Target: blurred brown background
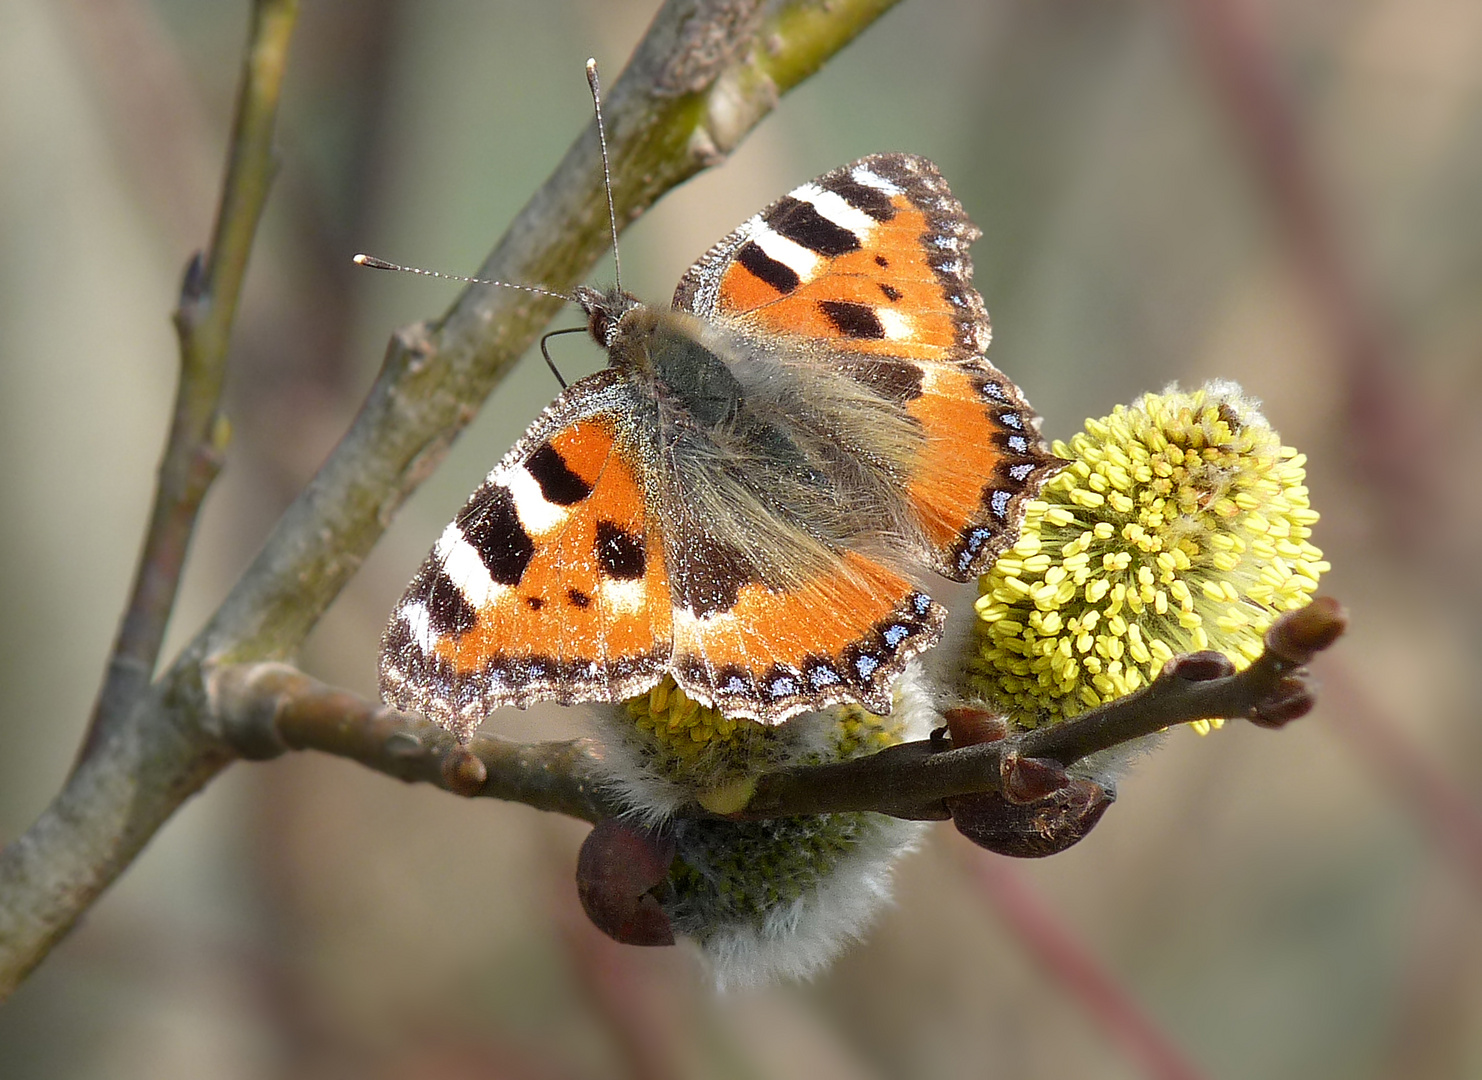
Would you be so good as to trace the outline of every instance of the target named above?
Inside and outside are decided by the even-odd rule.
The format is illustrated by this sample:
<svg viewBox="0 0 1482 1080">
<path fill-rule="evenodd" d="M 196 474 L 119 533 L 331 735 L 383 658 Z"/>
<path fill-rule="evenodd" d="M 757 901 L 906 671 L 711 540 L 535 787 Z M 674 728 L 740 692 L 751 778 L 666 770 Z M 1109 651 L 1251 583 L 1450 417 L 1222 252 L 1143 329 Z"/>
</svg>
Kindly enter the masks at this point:
<svg viewBox="0 0 1482 1080">
<path fill-rule="evenodd" d="M 1317 713 L 1278 735 L 1235 724 L 1205 739 L 1178 730 L 1122 783 L 1120 802 L 1085 843 L 1051 860 L 1007 868 L 1206 1075 L 1225 1079 L 1482 1076 L 1482 856 L 1474 826 L 1482 789 L 1477 478 L 1482 445 L 1482 6 L 1474 0 L 907 0 L 784 102 L 726 165 L 675 192 L 624 237 L 625 278 L 641 296 L 664 300 L 688 262 L 760 205 L 824 169 L 874 150 L 905 149 L 934 158 L 985 234 L 973 257 L 997 333 L 991 357 L 1020 382 L 1056 437 L 1144 390 L 1220 376 L 1243 382 L 1288 441 L 1307 452 L 1331 591 L 1352 607 L 1353 633 L 1320 666 L 1327 690 Z M 188 806 L 0 1015 L 0 1073 L 9 1078 L 787 1078 L 1128 1077 L 1149 1075 L 964 868 L 971 850 L 944 828 L 900 868 L 897 906 L 816 984 L 714 1000 L 689 953 L 612 947 L 581 921 L 570 880 L 583 826 L 516 806 L 467 803 L 320 756 L 236 767 Z M 245 5 L 167 0 L 0 0 L 0 840 L 20 833 L 57 789 L 83 729 L 137 549 L 175 379 L 170 311 L 185 258 L 208 237 L 246 18 Z M 211 609 L 347 423 L 394 326 L 441 311 L 452 287 L 351 268 L 355 251 L 467 273 L 589 117 L 581 63 L 595 53 L 611 81 L 657 5 L 651 0 L 504 3 L 307 0 L 283 108 L 280 173 L 248 280 L 228 403 L 237 438 L 199 529 L 171 639 L 176 648 Z M 399 520 L 313 638 L 303 662 L 323 678 L 370 693 L 384 616 L 445 520 L 556 389 L 538 357 L 526 359 Z M 497 719 L 523 738 L 576 731 L 581 718 L 552 711 Z M 594 348 L 558 340 L 568 378 L 601 363 Z M 1261 102 L 1272 88 L 1299 137 L 1286 143 Z"/>
</svg>

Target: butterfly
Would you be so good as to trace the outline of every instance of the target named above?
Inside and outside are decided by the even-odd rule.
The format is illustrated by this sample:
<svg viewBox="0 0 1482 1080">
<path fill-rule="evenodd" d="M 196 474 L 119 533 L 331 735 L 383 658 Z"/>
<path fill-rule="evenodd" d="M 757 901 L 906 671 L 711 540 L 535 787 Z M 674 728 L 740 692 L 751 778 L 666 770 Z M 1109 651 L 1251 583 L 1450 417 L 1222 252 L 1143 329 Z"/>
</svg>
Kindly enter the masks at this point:
<svg viewBox="0 0 1482 1080">
<path fill-rule="evenodd" d="M 918 584 L 925 571 L 968 582 L 1015 540 L 1024 505 L 1063 464 L 1043 447 L 1036 419 L 1017 388 L 985 358 L 991 324 L 972 282 L 968 245 L 980 235 L 931 162 L 902 152 L 869 156 L 798 187 L 711 248 L 680 280 L 670 310 L 647 306 L 619 288 L 574 292 L 610 366 L 567 387 L 497 465 L 440 537 L 390 618 L 380 661 L 381 694 L 394 708 L 422 712 L 466 741 L 489 711 L 504 705 L 621 701 L 646 691 L 669 674 L 687 695 L 729 716 L 773 723 L 842 701 L 889 713 L 891 684 L 909 660 L 938 641 L 946 611 Z"/>
</svg>

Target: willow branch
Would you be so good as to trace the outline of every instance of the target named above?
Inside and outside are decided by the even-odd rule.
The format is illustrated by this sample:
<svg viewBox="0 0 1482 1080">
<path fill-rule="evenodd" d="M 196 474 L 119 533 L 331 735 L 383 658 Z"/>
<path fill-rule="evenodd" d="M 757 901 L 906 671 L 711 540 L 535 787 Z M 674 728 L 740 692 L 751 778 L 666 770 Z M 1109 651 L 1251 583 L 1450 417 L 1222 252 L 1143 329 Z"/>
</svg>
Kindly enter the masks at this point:
<svg viewBox="0 0 1482 1080">
<path fill-rule="evenodd" d="M 280 660 L 293 652 L 361 563 L 402 502 L 431 470 L 554 311 L 551 301 L 477 285 L 467 290 L 441 320 L 404 329 L 392 338 L 381 372 L 349 431 L 272 531 L 262 551 L 190 646 L 111 724 L 101 727 L 62 790 L 28 831 L 0 852 L 0 998 L 8 994 L 124 869 L 177 807 L 235 757 L 235 749 L 211 723 L 206 674 L 215 662 Z M 894 0 L 797 0 L 773 5 L 754 0 L 667 0 L 605 102 L 619 222 L 628 223 L 669 189 L 727 155 L 778 99 L 891 6 Z M 608 244 L 595 126 L 589 125 L 484 263 L 481 276 L 564 288 L 584 274 Z"/>
<path fill-rule="evenodd" d="M 84 758 L 103 736 L 126 715 L 150 683 L 173 606 L 191 535 L 205 494 L 218 473 L 230 430 L 219 410 L 227 366 L 227 352 L 246 267 L 274 171 L 273 134 L 288 53 L 298 13 L 298 0 L 261 0 L 254 7 L 223 188 L 209 251 L 195 254 L 187 264 L 174 317 L 179 344 L 180 368 L 171 426 L 158 475 L 153 507 L 129 598 L 79 756 Z"/>
<path fill-rule="evenodd" d="M 1179 723 L 1205 719 L 1245 719 L 1277 727 L 1312 707 L 1303 665 L 1342 633 L 1346 620 L 1335 602 L 1321 598 L 1300 611 L 1284 614 L 1267 633 L 1263 656 L 1239 674 L 1220 653 L 1200 653 L 1173 658 L 1149 687 L 1068 721 L 1016 737 L 955 748 L 934 739 L 901 744 L 853 761 L 776 769 L 757 778 L 755 795 L 740 818 L 757 819 L 852 811 L 873 811 L 906 818 L 946 819 L 944 800 L 955 796 L 1001 791 L 1014 760 L 1027 758 L 1067 765 Z M 416 715 L 400 713 L 321 683 L 282 663 L 223 665 L 210 678 L 210 713 L 221 738 L 243 757 L 265 759 L 293 750 L 312 749 L 346 758 L 405 781 L 429 783 L 458 794 L 516 801 L 594 822 L 621 814 L 621 804 L 601 787 L 594 746 L 584 740 L 524 745 L 480 734 L 464 749 L 451 734 Z M 713 816 L 696 805 L 693 816 Z"/>
<path fill-rule="evenodd" d="M 594 822 L 621 812 L 615 803 L 603 796 L 589 742 L 581 740 L 524 744 L 480 734 L 463 747 L 452 734 L 418 715 L 399 712 L 323 683 L 284 663 L 225 665 L 210 680 L 210 713 L 221 737 L 246 759 L 267 760 L 290 751 L 315 750 L 352 760 L 409 783 L 428 783 L 457 795 L 489 797 L 520 803 Z"/>
</svg>

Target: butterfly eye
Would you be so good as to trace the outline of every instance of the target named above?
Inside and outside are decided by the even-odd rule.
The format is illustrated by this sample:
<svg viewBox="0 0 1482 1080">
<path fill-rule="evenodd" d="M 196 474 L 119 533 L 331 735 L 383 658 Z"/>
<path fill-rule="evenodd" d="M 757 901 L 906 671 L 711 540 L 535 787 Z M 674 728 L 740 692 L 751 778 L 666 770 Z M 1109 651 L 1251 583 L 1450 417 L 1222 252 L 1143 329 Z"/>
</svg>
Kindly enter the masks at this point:
<svg viewBox="0 0 1482 1080">
<path fill-rule="evenodd" d="M 593 338 L 604 348 L 610 348 L 616 336 L 618 324 L 626 313 L 641 304 L 636 298 L 616 287 L 604 293 L 592 288 L 583 286 L 574 290 L 574 298 L 588 316 L 588 328 Z"/>
<path fill-rule="evenodd" d="M 589 328 L 592 335 L 605 349 L 610 347 L 616 335 L 617 318 L 610 312 L 604 309 L 596 309 L 589 314 Z"/>
</svg>

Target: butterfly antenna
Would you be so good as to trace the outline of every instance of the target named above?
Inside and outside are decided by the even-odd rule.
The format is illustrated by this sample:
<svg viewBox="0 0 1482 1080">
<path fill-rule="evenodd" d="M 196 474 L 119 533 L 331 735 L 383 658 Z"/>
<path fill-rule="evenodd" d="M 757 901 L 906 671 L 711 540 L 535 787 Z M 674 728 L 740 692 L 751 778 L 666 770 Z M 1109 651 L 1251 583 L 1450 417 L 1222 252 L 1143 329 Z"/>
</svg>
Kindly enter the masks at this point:
<svg viewBox="0 0 1482 1080">
<path fill-rule="evenodd" d="M 540 340 L 540 350 L 549 368 L 563 390 L 567 389 L 568 385 L 549 353 L 547 349 L 547 342 L 551 337 L 574 333 L 588 333 L 588 328 L 583 326 L 559 329 L 545 333 Z"/>
<path fill-rule="evenodd" d="M 609 211 L 609 216 L 615 271 L 615 286 L 621 291 L 621 273 L 617 237 L 618 231 L 614 207 L 608 150 L 603 117 L 597 63 L 595 58 L 588 58 L 585 69 L 593 100 L 602 158 L 604 187 Z"/>
<path fill-rule="evenodd" d="M 432 270 L 396 264 L 362 253 L 354 256 L 352 260 L 355 264 L 375 269 L 403 272 L 454 281 L 503 287 L 548 296 L 572 303 L 577 303 L 576 298 L 570 295 L 539 287 L 450 274 Z"/>
</svg>

